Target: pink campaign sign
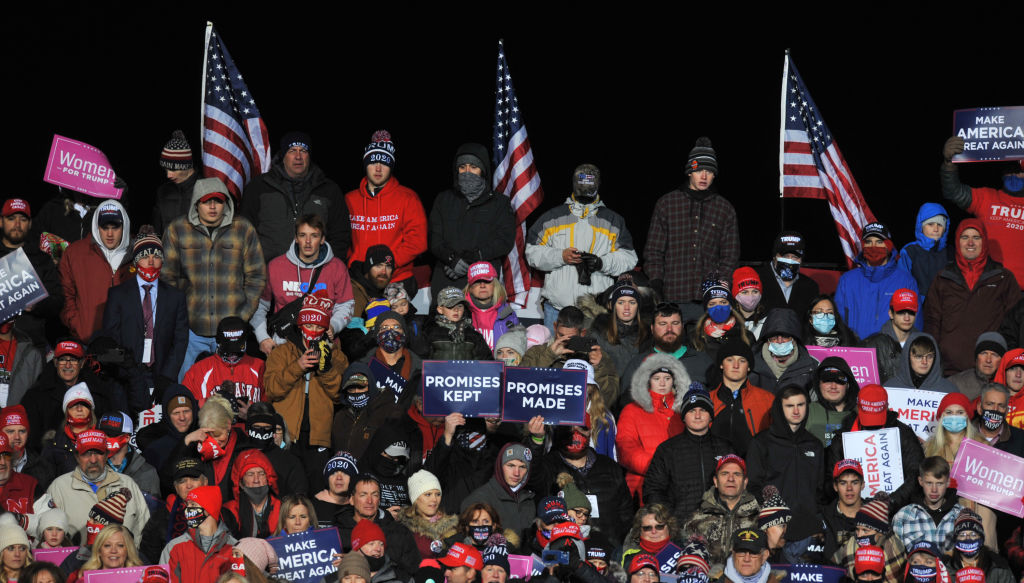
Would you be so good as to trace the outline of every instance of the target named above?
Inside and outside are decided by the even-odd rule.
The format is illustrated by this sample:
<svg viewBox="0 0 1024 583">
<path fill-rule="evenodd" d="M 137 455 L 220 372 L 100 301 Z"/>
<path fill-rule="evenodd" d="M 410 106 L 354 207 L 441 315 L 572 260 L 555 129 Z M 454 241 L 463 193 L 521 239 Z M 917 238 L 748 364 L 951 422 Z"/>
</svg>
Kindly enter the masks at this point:
<svg viewBox="0 0 1024 583">
<path fill-rule="evenodd" d="M 88 571 L 84 573 L 84 579 L 85 583 L 138 583 L 142 579 L 145 572 L 151 566 L 139 566 L 135 567 L 128 567 L 113 569 L 107 569 Z M 155 565 L 162 568 L 165 573 L 170 573 L 169 566 L 166 564 Z"/>
<path fill-rule="evenodd" d="M 114 183 L 116 176 L 105 155 L 98 149 L 88 144 L 55 134 L 43 179 L 46 182 L 71 189 L 94 197 L 120 199 L 124 189 L 115 188 Z"/>
<path fill-rule="evenodd" d="M 842 357 L 850 367 L 857 382 L 862 387 L 866 384 L 880 384 L 875 348 L 847 347 L 838 346 L 832 347 L 806 346 L 808 353 L 820 362 L 830 356 Z"/>
<path fill-rule="evenodd" d="M 38 548 L 33 550 L 33 559 L 36 561 L 44 561 L 59 565 L 64 561 L 67 556 L 76 552 L 80 548 L 76 546 L 70 547 L 44 548 Z"/>
<path fill-rule="evenodd" d="M 964 439 L 955 457 L 951 475 L 956 481 L 958 495 L 1024 519 L 1024 459 L 972 440 Z"/>
</svg>

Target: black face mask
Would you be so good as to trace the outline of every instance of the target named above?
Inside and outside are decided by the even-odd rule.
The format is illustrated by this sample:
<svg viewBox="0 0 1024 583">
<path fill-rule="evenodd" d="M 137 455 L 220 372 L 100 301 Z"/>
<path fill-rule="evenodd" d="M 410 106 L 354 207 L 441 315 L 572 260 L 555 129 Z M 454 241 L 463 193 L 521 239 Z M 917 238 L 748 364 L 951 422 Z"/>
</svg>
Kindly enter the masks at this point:
<svg viewBox="0 0 1024 583">
<path fill-rule="evenodd" d="M 392 477 L 400 475 L 405 469 L 407 462 L 407 458 L 403 457 L 393 459 L 380 456 L 376 463 L 377 469 L 383 476 Z"/>
<path fill-rule="evenodd" d="M 264 486 L 252 487 L 240 486 L 251 502 L 258 502 L 265 499 L 269 493 L 269 485 L 262 485 Z"/>
<path fill-rule="evenodd" d="M 246 430 L 250 439 L 259 449 L 265 449 L 273 444 L 274 430 L 272 429 L 258 429 L 251 427 Z"/>
<path fill-rule="evenodd" d="M 378 572 L 383 568 L 386 561 L 386 555 L 382 555 L 381 557 L 373 557 L 364 555 L 367 561 L 369 568 L 371 572 Z"/>
<path fill-rule="evenodd" d="M 204 522 L 207 517 L 205 509 L 198 507 L 186 507 L 183 512 L 187 526 L 190 528 L 197 528 Z"/>
<path fill-rule="evenodd" d="M 1005 420 L 1006 413 L 998 411 L 986 410 L 982 410 L 982 422 L 985 428 L 990 431 L 998 430 L 1001 427 Z"/>
<path fill-rule="evenodd" d="M 874 535 L 867 535 L 869 536 L 857 537 L 856 539 L 857 545 L 859 546 L 874 545 Z"/>
<path fill-rule="evenodd" d="M 483 545 L 493 532 L 493 525 L 481 525 L 479 526 L 470 526 L 470 533 L 473 540 L 477 545 Z"/>
<path fill-rule="evenodd" d="M 364 408 L 368 403 L 370 396 L 368 390 L 367 392 L 357 393 L 346 393 L 345 397 L 351 408 L 358 410 Z"/>
</svg>

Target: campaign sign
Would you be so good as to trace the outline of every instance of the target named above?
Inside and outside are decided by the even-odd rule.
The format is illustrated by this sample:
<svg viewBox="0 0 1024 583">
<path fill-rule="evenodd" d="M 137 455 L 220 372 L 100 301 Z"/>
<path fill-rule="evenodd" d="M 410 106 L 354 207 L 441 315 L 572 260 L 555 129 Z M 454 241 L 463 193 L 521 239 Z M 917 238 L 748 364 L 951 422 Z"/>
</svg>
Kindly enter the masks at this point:
<svg viewBox="0 0 1024 583">
<path fill-rule="evenodd" d="M 423 362 L 422 378 L 423 415 L 427 417 L 442 417 L 457 411 L 468 417 L 500 417 L 501 395 L 503 363 L 496 361 L 436 361 L 428 360 Z"/>
<path fill-rule="evenodd" d="M 862 498 L 871 498 L 879 491 L 893 492 L 901 486 L 904 480 L 899 429 L 895 427 L 869 431 L 855 431 L 842 433 L 844 458 L 857 459 L 861 464 L 864 474 L 865 487 L 862 492 Z"/>
<path fill-rule="evenodd" d="M 909 426 L 920 439 L 926 440 L 932 436 L 937 426 L 937 422 L 935 418 L 936 410 L 945 393 L 905 388 L 894 388 L 886 387 L 888 398 L 889 408 L 897 412 L 900 421 Z"/>
<path fill-rule="evenodd" d="M 676 544 L 669 542 L 657 555 L 658 563 L 660 567 L 660 572 L 664 574 L 675 574 L 678 561 L 682 553 L 682 549 Z"/>
<path fill-rule="evenodd" d="M 85 143 L 55 134 L 53 140 L 43 180 L 52 184 L 68 188 L 94 197 L 120 199 L 124 189 L 114 188 L 115 174 L 105 155 L 98 149 Z"/>
<path fill-rule="evenodd" d="M 59 566 L 68 556 L 75 553 L 80 548 L 77 546 L 70 547 L 44 548 L 33 549 L 33 559 L 37 562 L 43 561 L 52 563 Z"/>
<path fill-rule="evenodd" d="M 954 134 L 964 139 L 964 152 L 953 157 L 952 162 L 965 162 L 1011 160 L 1024 159 L 1024 106 L 1013 106 L 1009 107 L 989 107 L 954 110 Z"/>
<path fill-rule="evenodd" d="M 151 565 L 145 565 L 143 566 L 118 568 L 116 569 L 104 569 L 87 571 L 83 574 L 85 583 L 138 583 L 142 578 L 146 569 Z M 168 564 L 155 565 L 162 568 L 166 573 L 170 574 L 170 570 Z"/>
<path fill-rule="evenodd" d="M 370 359 L 369 367 L 375 378 L 378 389 L 389 391 L 393 394 L 397 403 L 401 396 L 407 385 L 407 381 L 399 374 L 390 369 L 387 365 L 383 363 L 374 357 Z"/>
<path fill-rule="evenodd" d="M 820 362 L 831 356 L 842 358 L 849 366 L 857 383 L 862 387 L 866 384 L 880 384 L 875 348 L 849 347 L 838 346 L 832 347 L 806 346 L 808 353 Z"/>
<path fill-rule="evenodd" d="M 294 582 L 307 583 L 315 583 L 338 571 L 332 564 L 334 556 L 341 554 L 341 541 L 337 527 L 332 527 L 275 537 L 266 539 L 274 549 L 278 557 L 279 570 L 277 576 Z"/>
<path fill-rule="evenodd" d="M 846 569 L 836 567 L 812 564 L 771 564 L 772 571 L 782 574 L 779 583 L 840 583 L 846 578 Z"/>
<path fill-rule="evenodd" d="M 47 297 L 48 293 L 31 264 L 31 263 L 22 247 L 0 259 L 0 322 L 4 322 L 22 311 L 27 307 Z"/>
<path fill-rule="evenodd" d="M 1024 519 L 1024 459 L 976 441 L 966 439 L 962 441 L 954 460 L 951 475 L 956 481 L 958 495 Z"/>
<path fill-rule="evenodd" d="M 529 580 L 532 574 L 531 567 L 532 569 L 533 558 L 529 556 L 510 554 L 508 555 L 509 565 L 509 579 L 518 579 Z"/>
<path fill-rule="evenodd" d="M 544 416 L 546 424 L 575 425 L 582 425 L 584 421 L 586 400 L 586 371 L 577 369 L 556 369 L 513 367 L 506 367 L 502 411 L 502 420 L 510 422 L 526 422 L 538 415 Z"/>
</svg>

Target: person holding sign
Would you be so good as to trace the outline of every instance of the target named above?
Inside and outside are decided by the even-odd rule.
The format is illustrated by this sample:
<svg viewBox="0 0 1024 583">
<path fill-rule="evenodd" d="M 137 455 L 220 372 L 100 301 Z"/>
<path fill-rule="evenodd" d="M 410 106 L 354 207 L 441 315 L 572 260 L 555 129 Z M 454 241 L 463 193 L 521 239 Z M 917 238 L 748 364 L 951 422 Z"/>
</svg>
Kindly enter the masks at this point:
<svg viewBox="0 0 1024 583">
<path fill-rule="evenodd" d="M 384 378 L 382 373 L 378 371 L 377 378 L 378 387 L 382 382 L 386 383 L 389 391 L 399 405 L 401 412 L 408 408 L 416 391 L 406 388 L 419 386 L 422 369 L 422 359 L 407 346 L 410 339 L 409 328 L 404 317 L 390 309 L 376 316 L 371 335 L 375 340 L 375 346 L 369 349 L 357 362 L 367 363 L 373 369 L 389 372 L 391 378 Z"/>
<path fill-rule="evenodd" d="M 137 567 L 145 564 L 139 556 L 133 537 L 128 529 L 119 524 L 109 524 L 100 531 L 91 546 L 92 553 L 88 560 L 78 569 L 70 573 L 67 583 L 75 583 L 84 579 L 85 572 L 105 569 L 117 569 L 125 567 Z"/>
</svg>

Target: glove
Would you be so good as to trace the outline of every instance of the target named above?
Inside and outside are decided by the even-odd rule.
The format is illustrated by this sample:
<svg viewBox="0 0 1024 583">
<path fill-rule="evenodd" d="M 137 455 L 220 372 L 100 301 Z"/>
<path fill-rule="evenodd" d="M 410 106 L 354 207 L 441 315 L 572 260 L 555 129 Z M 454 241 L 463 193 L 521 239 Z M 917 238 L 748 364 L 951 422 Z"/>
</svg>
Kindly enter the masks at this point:
<svg viewBox="0 0 1024 583">
<path fill-rule="evenodd" d="M 946 140 L 943 149 L 943 157 L 946 162 L 951 162 L 954 155 L 962 153 L 964 150 L 964 139 L 957 136 L 952 136 Z"/>
<path fill-rule="evenodd" d="M 453 268 L 453 271 L 456 275 L 455 279 L 466 276 L 467 272 L 468 274 L 469 264 L 463 259 L 460 257 Z"/>
<path fill-rule="evenodd" d="M 595 272 L 600 271 L 603 266 L 603 262 L 601 258 L 593 254 L 585 252 L 581 254 L 581 258 L 587 265 L 588 269 L 591 273 Z"/>
<path fill-rule="evenodd" d="M 591 285 L 591 271 L 586 261 L 582 261 L 574 265 L 577 271 L 578 277 L 578 284 L 582 286 L 587 286 Z"/>
<path fill-rule="evenodd" d="M 443 269 L 446 275 L 449 279 L 454 280 L 458 279 L 459 277 L 452 267 L 450 267 L 447 265 L 443 265 Z"/>
<path fill-rule="evenodd" d="M 320 356 L 317 366 L 317 372 L 322 373 L 326 371 L 329 371 L 332 365 L 332 345 L 330 340 L 324 337 L 315 343 Z"/>
</svg>

